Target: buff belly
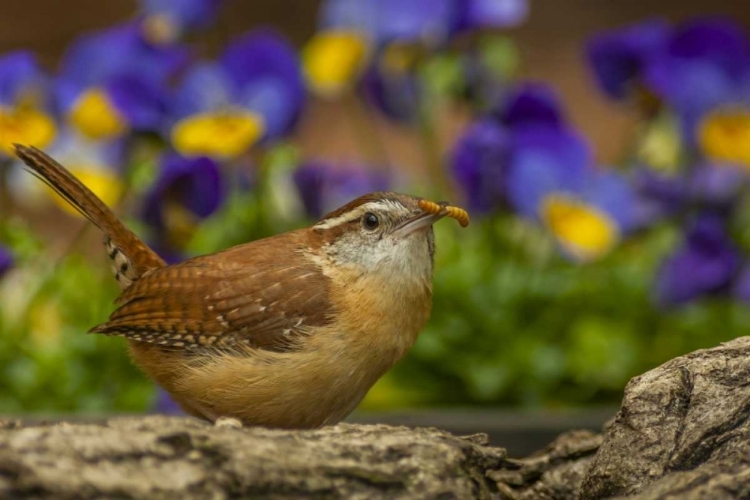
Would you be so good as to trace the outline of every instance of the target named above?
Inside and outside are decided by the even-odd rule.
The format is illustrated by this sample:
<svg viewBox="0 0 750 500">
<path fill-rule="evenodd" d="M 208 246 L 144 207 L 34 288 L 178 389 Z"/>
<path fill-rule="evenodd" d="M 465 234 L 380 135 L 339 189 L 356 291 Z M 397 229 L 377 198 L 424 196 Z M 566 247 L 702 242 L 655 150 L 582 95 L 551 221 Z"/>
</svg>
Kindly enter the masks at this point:
<svg viewBox="0 0 750 500">
<path fill-rule="evenodd" d="M 373 364 L 370 360 L 353 360 L 348 356 L 333 356 L 329 353 L 315 349 L 292 353 L 255 351 L 239 354 L 210 354 L 190 355 L 180 351 L 167 351 L 160 347 L 131 341 L 131 354 L 136 364 L 173 396 L 187 413 L 211 421 L 221 417 L 237 418 L 245 425 L 281 428 L 314 428 L 339 422 L 355 409 L 370 388 L 391 366 L 393 362 Z"/>
</svg>

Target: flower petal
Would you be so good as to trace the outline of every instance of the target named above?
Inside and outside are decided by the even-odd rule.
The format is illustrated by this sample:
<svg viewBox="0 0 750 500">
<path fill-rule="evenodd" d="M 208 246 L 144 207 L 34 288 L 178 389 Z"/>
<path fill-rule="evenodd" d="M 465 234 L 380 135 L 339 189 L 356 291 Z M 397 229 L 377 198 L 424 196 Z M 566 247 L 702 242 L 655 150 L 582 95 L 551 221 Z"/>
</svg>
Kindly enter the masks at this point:
<svg viewBox="0 0 750 500">
<path fill-rule="evenodd" d="M 179 31 L 189 28 L 198 28 L 205 27 L 212 23 L 216 16 L 221 0 L 141 0 L 141 8 L 144 13 L 149 16 L 162 16 L 167 18 L 178 27 Z"/>
<path fill-rule="evenodd" d="M 159 177 L 147 194 L 144 206 L 143 217 L 144 221 L 156 228 L 162 229 L 166 227 L 165 214 L 169 204 L 174 203 L 185 208 L 199 218 L 207 217 L 216 211 L 223 202 L 225 195 L 225 190 L 219 166 L 216 162 L 207 157 L 187 158 L 174 154 L 164 156 L 161 162 Z"/>
<path fill-rule="evenodd" d="M 512 127 L 531 124 L 557 126 L 561 125 L 563 121 L 563 113 L 557 95 L 552 88 L 544 84 L 528 83 L 515 87 L 508 96 L 501 111 L 497 113 L 502 121 Z"/>
<path fill-rule="evenodd" d="M 465 200 L 471 212 L 485 213 L 502 206 L 507 199 L 505 190 L 506 186 L 507 166 L 510 156 L 510 141 L 509 132 L 492 120 L 482 120 L 475 123 L 464 132 L 455 145 L 451 157 L 451 165 L 452 173 L 464 193 Z"/>
<path fill-rule="evenodd" d="M 34 55 L 26 51 L 15 51 L 0 57 L 0 106 L 13 107 L 21 101 L 26 101 L 30 98 L 35 102 L 23 104 L 34 104 L 38 107 L 42 105 L 41 99 L 45 88 L 46 78 L 38 65 Z"/>
<path fill-rule="evenodd" d="M 704 214 L 698 218 L 688 231 L 683 245 L 673 254 L 665 260 L 657 276 L 656 299 L 663 305 L 680 305 L 691 301 L 703 295 L 721 292 L 728 289 L 733 278 L 739 270 L 741 258 L 738 251 L 727 235 L 722 219 L 714 215 Z"/>
<path fill-rule="evenodd" d="M 234 158 L 246 152 L 262 137 L 264 129 L 264 122 L 261 116 L 241 108 L 235 108 L 223 112 L 203 113 L 189 116 L 177 122 L 172 129 L 171 134 L 172 143 L 177 151 L 186 156 L 208 156 L 218 158 Z"/>
<path fill-rule="evenodd" d="M 170 112 L 174 119 L 180 119 L 190 115 L 227 109 L 238 99 L 238 91 L 234 83 L 221 65 L 212 63 L 200 63 L 191 68 L 180 81 L 170 102 Z"/>
<path fill-rule="evenodd" d="M 0 278 L 13 266 L 14 260 L 13 256 L 9 249 L 1 245 L 0 246 Z"/>
<path fill-rule="evenodd" d="M 266 139 L 275 139 L 288 133 L 296 123 L 305 101 L 306 91 L 299 60 L 293 47 L 281 36 L 271 30 L 260 30 L 248 34 L 234 41 L 225 51 L 220 60 L 230 79 L 239 91 L 241 104 L 262 115 L 266 123 Z"/>
<path fill-rule="evenodd" d="M 552 193 L 545 196 L 540 207 L 540 218 L 566 254 L 579 261 L 589 261 L 599 258 L 608 253 L 620 238 L 620 232 L 617 223 L 605 212 L 598 207 L 582 200 L 562 193 Z"/>
<path fill-rule="evenodd" d="M 453 0 L 327 0 L 321 5 L 319 24 L 325 29 L 352 29 L 367 35 L 378 45 L 394 42 L 417 42 L 434 45 L 444 42 L 458 23 L 459 11 Z"/>
<path fill-rule="evenodd" d="M 630 95 L 634 84 L 641 78 L 649 61 L 665 49 L 669 33 L 669 29 L 666 23 L 660 20 L 650 20 L 621 29 L 596 35 L 588 42 L 588 58 L 600 88 L 608 95 L 615 99 L 621 99 Z"/>
<path fill-rule="evenodd" d="M 466 30 L 488 28 L 505 28 L 519 25 L 525 21 L 529 13 L 529 4 L 528 0 L 462 0 L 458 2 L 461 10 L 457 29 Z"/>
<path fill-rule="evenodd" d="M 361 167 L 338 167 L 319 162 L 311 162 L 303 165 L 294 173 L 293 177 L 307 214 L 316 219 L 359 196 L 372 192 L 387 190 L 390 183 L 388 177 L 381 172 Z"/>
<path fill-rule="evenodd" d="M 534 125 L 519 127 L 513 130 L 512 139 L 512 156 L 509 162 L 507 183 L 509 200 L 515 209 L 528 217 L 537 218 L 539 208 L 543 198 L 551 192 L 556 191 L 576 193 L 583 189 L 585 177 L 592 165 L 592 156 L 589 145 L 573 130 Z"/>
<path fill-rule="evenodd" d="M 0 157 L 6 156 L 13 157 L 14 144 L 19 143 L 44 148 L 54 139 L 57 132 L 57 128 L 53 118 L 45 113 L 32 109 L 15 109 L 5 110 L 0 107 Z"/>
<path fill-rule="evenodd" d="M 368 52 L 367 39 L 361 34 L 352 30 L 327 30 L 316 34 L 307 44 L 303 50 L 302 56 L 305 73 L 307 80 L 313 91 L 326 95 L 336 94 L 349 87 L 362 70 Z"/>
<path fill-rule="evenodd" d="M 714 164 L 707 164 L 696 167 L 691 173 L 688 180 L 688 193 L 693 200 L 718 211 L 728 210 L 736 203 L 748 183 L 747 172 L 730 165 Z"/>
<path fill-rule="evenodd" d="M 81 37 L 72 44 L 63 56 L 60 72 L 61 79 L 74 82 L 83 87 L 101 85 L 107 78 L 125 73 L 135 75 L 147 80 L 163 84 L 185 66 L 189 59 L 187 49 L 178 45 L 159 45 L 150 43 L 144 39 L 139 25 L 135 22 L 123 24 Z"/>
</svg>

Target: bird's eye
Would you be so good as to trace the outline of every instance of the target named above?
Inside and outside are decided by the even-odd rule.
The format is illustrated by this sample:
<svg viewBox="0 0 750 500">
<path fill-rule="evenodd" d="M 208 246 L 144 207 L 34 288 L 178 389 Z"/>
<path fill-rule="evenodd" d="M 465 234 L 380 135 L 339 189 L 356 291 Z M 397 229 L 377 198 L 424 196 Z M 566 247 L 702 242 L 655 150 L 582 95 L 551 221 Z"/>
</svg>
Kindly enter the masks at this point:
<svg viewBox="0 0 750 500">
<path fill-rule="evenodd" d="M 370 212 L 368 212 L 363 215 L 362 220 L 362 224 L 364 228 L 371 231 L 377 229 L 379 226 L 379 220 L 378 216 Z"/>
</svg>

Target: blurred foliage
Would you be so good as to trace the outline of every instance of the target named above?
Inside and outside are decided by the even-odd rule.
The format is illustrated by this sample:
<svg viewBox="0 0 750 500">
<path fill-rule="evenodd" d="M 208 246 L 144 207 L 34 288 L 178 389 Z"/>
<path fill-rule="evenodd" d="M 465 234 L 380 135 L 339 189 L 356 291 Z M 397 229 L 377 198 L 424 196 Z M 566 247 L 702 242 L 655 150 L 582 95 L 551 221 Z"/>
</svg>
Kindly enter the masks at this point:
<svg viewBox="0 0 750 500">
<path fill-rule="evenodd" d="M 653 274 L 678 237 L 677 230 L 666 226 L 626 244 L 595 264 L 573 266 L 558 256 L 546 235 L 538 228 L 511 217 L 488 221 L 460 235 L 451 227 L 438 228 L 438 254 L 435 281 L 435 300 L 431 321 L 406 359 L 374 387 L 364 404 L 364 408 L 382 408 L 397 405 L 477 405 L 565 406 L 585 404 L 610 404 L 619 400 L 627 380 L 673 357 L 736 337 L 750 326 L 750 312 L 744 305 L 719 299 L 699 301 L 679 310 L 665 311 L 652 301 Z"/>
</svg>

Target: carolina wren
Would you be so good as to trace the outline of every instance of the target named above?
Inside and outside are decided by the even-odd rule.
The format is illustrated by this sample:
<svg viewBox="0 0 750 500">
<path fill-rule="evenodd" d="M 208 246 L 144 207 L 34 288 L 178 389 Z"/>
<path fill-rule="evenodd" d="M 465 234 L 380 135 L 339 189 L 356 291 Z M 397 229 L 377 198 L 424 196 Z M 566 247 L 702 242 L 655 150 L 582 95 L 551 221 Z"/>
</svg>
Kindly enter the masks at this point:
<svg viewBox="0 0 750 500">
<path fill-rule="evenodd" d="M 174 397 L 189 414 L 214 421 L 221 417 L 237 419 L 244 424 L 286 428 L 312 428 L 340 421 L 356 407 L 372 385 L 409 350 L 430 316 L 434 245 L 433 223 L 446 215 L 468 224 L 468 215 L 460 208 L 388 191 L 365 195 L 332 212 L 311 227 L 296 230 L 169 266 L 118 219 L 116 215 L 72 174 L 41 150 L 16 144 L 14 153 L 36 174 L 105 234 L 105 245 L 122 292 L 108 321 L 90 331 L 127 338 L 134 363 Z"/>
</svg>

